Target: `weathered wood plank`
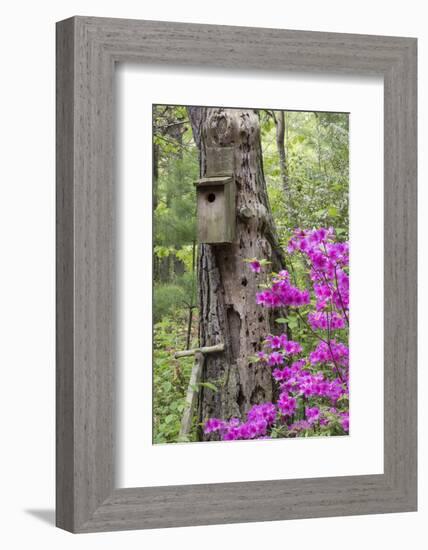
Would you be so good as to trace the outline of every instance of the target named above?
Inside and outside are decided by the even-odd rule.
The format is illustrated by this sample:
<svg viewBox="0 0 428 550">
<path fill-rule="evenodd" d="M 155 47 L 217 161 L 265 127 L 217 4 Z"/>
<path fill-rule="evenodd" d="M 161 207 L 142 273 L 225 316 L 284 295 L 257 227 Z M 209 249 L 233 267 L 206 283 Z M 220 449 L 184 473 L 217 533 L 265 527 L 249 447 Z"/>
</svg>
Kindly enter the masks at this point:
<svg viewBox="0 0 428 550">
<path fill-rule="evenodd" d="M 185 401 L 185 409 L 183 414 L 179 436 L 182 437 L 187 437 L 190 432 L 195 408 L 197 401 L 198 392 L 196 388 L 200 381 L 202 373 L 204 361 L 204 355 L 201 350 L 194 351 L 195 358 L 195 362 L 192 370 Z"/>
</svg>

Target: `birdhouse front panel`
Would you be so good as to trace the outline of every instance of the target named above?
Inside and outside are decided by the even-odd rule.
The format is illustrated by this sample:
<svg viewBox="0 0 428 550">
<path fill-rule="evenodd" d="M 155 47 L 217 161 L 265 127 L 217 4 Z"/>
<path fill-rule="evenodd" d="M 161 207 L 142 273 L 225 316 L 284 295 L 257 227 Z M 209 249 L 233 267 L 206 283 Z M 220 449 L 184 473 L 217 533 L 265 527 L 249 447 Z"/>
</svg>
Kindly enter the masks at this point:
<svg viewBox="0 0 428 550">
<path fill-rule="evenodd" d="M 197 183 L 197 221 L 198 243 L 214 244 L 229 243 L 233 242 L 235 231 L 235 183 L 233 177 L 212 177 L 200 179 Z"/>
</svg>

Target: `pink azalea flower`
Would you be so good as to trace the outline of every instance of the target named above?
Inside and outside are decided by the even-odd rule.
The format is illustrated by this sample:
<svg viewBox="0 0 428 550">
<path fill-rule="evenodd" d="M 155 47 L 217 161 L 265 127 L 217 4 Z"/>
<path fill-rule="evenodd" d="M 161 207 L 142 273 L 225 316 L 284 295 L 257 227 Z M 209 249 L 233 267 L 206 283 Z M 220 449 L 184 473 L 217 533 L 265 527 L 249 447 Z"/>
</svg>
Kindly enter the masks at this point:
<svg viewBox="0 0 428 550">
<path fill-rule="evenodd" d="M 256 273 L 260 273 L 261 269 L 261 263 L 257 260 L 253 260 L 255 261 L 251 261 L 249 264 L 251 270 Z"/>
<path fill-rule="evenodd" d="M 269 356 L 268 364 L 271 366 L 279 365 L 283 363 L 284 361 L 284 357 L 281 353 L 274 351 L 276 352 L 272 352 Z"/>
</svg>

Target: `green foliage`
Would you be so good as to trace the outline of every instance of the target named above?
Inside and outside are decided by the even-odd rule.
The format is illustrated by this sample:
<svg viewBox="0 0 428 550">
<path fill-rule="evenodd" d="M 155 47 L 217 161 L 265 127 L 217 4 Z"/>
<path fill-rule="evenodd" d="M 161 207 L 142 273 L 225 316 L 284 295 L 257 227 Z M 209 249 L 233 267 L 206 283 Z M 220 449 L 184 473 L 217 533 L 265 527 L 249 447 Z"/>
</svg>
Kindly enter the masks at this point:
<svg viewBox="0 0 428 550">
<path fill-rule="evenodd" d="M 155 281 L 154 288 L 154 302 L 153 315 L 155 323 L 161 321 L 164 316 L 172 316 L 178 311 L 181 318 L 184 314 L 184 312 L 188 310 L 191 305 L 193 308 L 196 301 L 196 289 L 193 273 L 184 272 L 182 276 L 175 276 L 172 283 L 161 283 Z"/>
<path fill-rule="evenodd" d="M 183 245 L 182 248 L 176 251 L 176 256 L 184 265 L 186 272 L 192 274 L 193 272 L 193 262 L 194 254 L 193 245 Z"/>
<path fill-rule="evenodd" d="M 165 443 L 178 442 L 182 416 L 185 409 L 185 399 L 194 359 L 190 356 L 174 360 L 174 352 L 184 349 L 186 336 L 185 326 L 186 320 L 178 315 L 173 318 L 165 317 L 154 326 L 153 374 L 153 443 Z M 195 440 L 196 424 L 194 430 L 186 440 L 190 441 Z"/>
<path fill-rule="evenodd" d="M 277 318 L 276 317 L 275 322 L 281 324 L 287 324 L 287 326 L 291 329 L 295 329 L 299 326 L 299 322 L 297 317 L 290 314 L 290 315 L 285 318 Z"/>
<path fill-rule="evenodd" d="M 194 184 L 199 175 L 198 152 L 193 141 L 192 133 L 185 108 L 172 106 L 154 106 L 153 123 L 155 173 L 155 179 L 153 203 L 154 207 L 154 277 L 155 281 L 154 302 L 154 318 L 156 322 L 179 308 L 185 308 L 195 304 L 195 276 L 196 198 Z"/>
<path fill-rule="evenodd" d="M 154 334 L 153 426 L 155 443 L 178 442 L 180 426 L 185 406 L 185 399 L 193 363 L 193 357 L 174 359 L 174 352 L 186 349 L 190 318 L 190 345 L 197 346 L 196 275 L 195 271 L 196 251 L 196 199 L 194 182 L 199 176 L 198 150 L 195 146 L 185 107 L 167 106 L 158 105 L 153 108 L 154 186 L 153 206 L 154 210 L 154 298 L 153 302 Z M 196 435 L 191 434 L 185 441 L 192 440 Z"/>
<path fill-rule="evenodd" d="M 296 227 L 310 228 L 331 225 L 338 229 L 338 235 L 344 240 L 348 240 L 349 134 L 349 115 L 341 113 L 285 112 L 286 181 L 282 178 L 276 139 L 276 128 L 273 116 L 271 111 L 260 111 L 264 166 L 270 202 L 273 214 L 282 241 L 287 240 L 292 229 Z"/>
<path fill-rule="evenodd" d="M 154 312 L 154 322 L 157 323 L 161 321 L 165 316 L 169 316 L 175 311 L 182 308 L 186 297 L 184 289 L 179 284 L 155 284 L 154 289 L 154 301 L 155 305 Z"/>
</svg>

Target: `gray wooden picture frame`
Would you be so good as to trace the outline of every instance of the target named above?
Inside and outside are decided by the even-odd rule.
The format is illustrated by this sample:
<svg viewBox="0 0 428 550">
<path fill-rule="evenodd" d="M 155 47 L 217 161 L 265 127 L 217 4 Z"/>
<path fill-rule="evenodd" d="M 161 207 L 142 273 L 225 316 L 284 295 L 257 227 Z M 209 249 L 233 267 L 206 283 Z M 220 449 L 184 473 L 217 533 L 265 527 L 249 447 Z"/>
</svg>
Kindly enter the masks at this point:
<svg viewBox="0 0 428 550">
<path fill-rule="evenodd" d="M 346 515 L 414 511 L 417 507 L 417 473 L 416 260 L 417 68 L 416 39 L 410 38 L 329 33 L 82 17 L 74 17 L 57 23 L 57 407 L 56 484 L 57 526 L 73 532 L 85 532 L 277 520 Z M 114 318 L 115 272 L 114 92 L 114 71 L 116 62 L 199 66 L 260 71 L 300 71 L 382 75 L 384 80 L 384 336 L 384 473 L 377 475 L 117 489 L 114 484 L 115 452 L 114 407 L 115 385 L 115 333 Z"/>
</svg>

